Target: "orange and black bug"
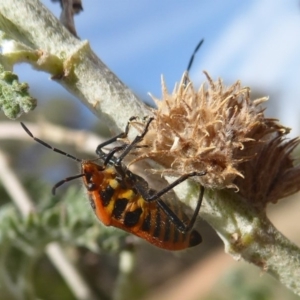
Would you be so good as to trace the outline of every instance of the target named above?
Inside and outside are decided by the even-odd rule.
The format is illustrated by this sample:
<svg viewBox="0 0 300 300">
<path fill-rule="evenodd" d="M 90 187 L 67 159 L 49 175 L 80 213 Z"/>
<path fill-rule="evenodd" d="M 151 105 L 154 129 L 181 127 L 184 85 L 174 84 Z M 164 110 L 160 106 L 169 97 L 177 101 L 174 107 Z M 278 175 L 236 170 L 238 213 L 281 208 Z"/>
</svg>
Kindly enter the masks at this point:
<svg viewBox="0 0 300 300">
<path fill-rule="evenodd" d="M 134 234 L 146 240 L 157 247 L 170 250 L 179 250 L 198 245 L 202 241 L 201 236 L 193 227 L 200 209 L 204 191 L 201 186 L 196 209 L 190 219 L 184 214 L 182 209 L 179 205 L 178 199 L 172 199 L 172 202 L 164 202 L 161 197 L 176 186 L 188 178 L 195 176 L 203 176 L 206 172 L 195 172 L 184 175 L 160 191 L 150 189 L 146 180 L 130 171 L 122 162 L 124 158 L 142 140 L 147 131 L 152 119 L 150 118 L 146 124 L 143 133 L 137 136 L 132 143 L 116 147 L 106 154 L 102 150 L 103 147 L 116 141 L 118 138 L 127 136 L 129 129 L 130 121 L 126 127 L 125 132 L 118 135 L 99 145 L 96 152 L 100 158 L 92 160 L 82 160 L 51 146 L 45 142 L 35 137 L 23 123 L 21 123 L 23 128 L 32 139 L 54 151 L 67 156 L 81 164 L 81 173 L 63 180 L 54 185 L 52 192 L 54 194 L 57 188 L 66 182 L 82 177 L 89 196 L 91 206 L 99 220 L 106 226 L 113 226 Z M 121 154 L 117 157 L 114 155 L 117 151 Z M 99 160 L 99 164 L 95 162 Z"/>
</svg>

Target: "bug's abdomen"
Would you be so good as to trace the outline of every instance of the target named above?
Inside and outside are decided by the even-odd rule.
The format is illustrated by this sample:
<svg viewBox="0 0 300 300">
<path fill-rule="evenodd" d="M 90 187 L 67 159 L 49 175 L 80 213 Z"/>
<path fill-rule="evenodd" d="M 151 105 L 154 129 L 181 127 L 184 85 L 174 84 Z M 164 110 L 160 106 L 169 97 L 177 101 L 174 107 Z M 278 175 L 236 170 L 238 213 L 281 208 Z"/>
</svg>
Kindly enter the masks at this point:
<svg viewBox="0 0 300 300">
<path fill-rule="evenodd" d="M 189 232 L 184 232 L 180 231 L 165 213 L 157 204 L 157 202 L 148 203 L 139 195 L 135 194 L 133 190 L 123 190 L 118 187 L 111 195 L 110 201 L 104 197 L 99 203 L 99 197 L 95 199 L 96 207 L 95 213 L 103 223 L 119 228 L 136 235 L 146 240 L 152 244 L 158 247 L 171 250 L 179 250 L 198 245 L 201 241 L 201 236 L 197 231 L 193 230 Z M 112 186 L 106 188 L 107 193 L 104 194 L 108 195 L 112 190 Z M 106 220 L 106 216 L 109 221 L 103 222 L 103 219 Z M 104 214 L 105 218 L 102 217 Z"/>
<path fill-rule="evenodd" d="M 107 226 L 113 226 L 134 234 L 146 240 L 157 247 L 170 250 L 179 250 L 198 245 L 201 241 L 201 235 L 195 230 L 187 232 L 180 231 L 172 221 L 160 207 L 156 201 L 148 202 L 144 199 L 130 187 L 124 186 L 124 182 L 118 181 L 113 167 L 102 172 L 91 172 L 92 176 L 86 176 L 84 183 L 87 188 L 92 208 L 99 220 Z M 183 215 L 180 207 L 174 206 L 172 208 L 176 214 Z M 89 163 L 89 169 L 93 166 Z M 84 171 L 88 172 L 87 166 Z"/>
<path fill-rule="evenodd" d="M 198 245 L 202 240 L 200 234 L 195 230 L 187 232 L 180 231 L 176 225 L 172 221 L 158 205 L 157 202 L 154 202 L 149 205 L 150 209 L 144 209 L 144 212 L 137 235 L 147 240 L 158 247 L 170 250 L 181 250 L 190 247 Z"/>
</svg>

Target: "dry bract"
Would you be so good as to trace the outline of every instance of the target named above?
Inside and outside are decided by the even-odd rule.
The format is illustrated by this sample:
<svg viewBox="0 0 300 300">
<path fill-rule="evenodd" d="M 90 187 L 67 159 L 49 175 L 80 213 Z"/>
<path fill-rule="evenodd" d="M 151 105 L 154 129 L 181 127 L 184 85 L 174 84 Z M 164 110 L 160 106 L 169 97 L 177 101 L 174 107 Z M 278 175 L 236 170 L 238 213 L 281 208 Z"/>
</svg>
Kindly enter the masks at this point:
<svg viewBox="0 0 300 300">
<path fill-rule="evenodd" d="M 229 87 L 225 87 L 220 79 L 214 83 L 207 73 L 205 73 L 208 81 L 196 91 L 185 73 L 180 83 L 170 95 L 162 79 L 162 100 L 154 99 L 158 108 L 154 112 L 155 119 L 151 124 L 150 129 L 142 143 L 148 146 L 138 149 L 137 158 L 133 161 L 150 158 L 163 166 L 161 172 L 165 174 L 181 175 L 194 171 L 207 171 L 207 175 L 195 178 L 205 187 L 215 189 L 234 188 L 247 198 L 251 197 L 255 202 L 262 195 L 265 202 L 274 201 L 280 197 L 285 196 L 299 189 L 294 177 L 299 172 L 297 167 L 293 168 L 293 161 L 289 154 L 299 144 L 298 140 L 283 141 L 284 136 L 288 133 L 289 129 L 279 124 L 275 119 L 265 118 L 264 110 L 260 105 L 268 98 L 262 98 L 254 100 L 250 100 L 250 88 L 242 87 L 239 81 Z M 284 180 L 290 180 L 285 184 L 280 181 Z M 280 189 L 279 185 L 284 185 L 284 190 Z"/>
</svg>

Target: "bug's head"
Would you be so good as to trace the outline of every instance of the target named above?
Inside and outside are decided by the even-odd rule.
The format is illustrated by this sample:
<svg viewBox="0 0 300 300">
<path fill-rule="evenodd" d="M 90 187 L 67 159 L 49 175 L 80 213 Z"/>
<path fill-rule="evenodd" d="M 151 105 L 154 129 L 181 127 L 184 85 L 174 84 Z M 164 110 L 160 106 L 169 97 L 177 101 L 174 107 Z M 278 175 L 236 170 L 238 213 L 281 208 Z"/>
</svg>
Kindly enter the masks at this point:
<svg viewBox="0 0 300 300">
<path fill-rule="evenodd" d="M 100 188 L 103 182 L 106 177 L 110 177 L 112 176 L 112 172 L 110 172 L 111 168 L 106 168 L 91 161 L 83 161 L 81 165 L 81 173 L 84 174 L 83 179 L 84 184 L 88 191 L 93 191 Z"/>
</svg>

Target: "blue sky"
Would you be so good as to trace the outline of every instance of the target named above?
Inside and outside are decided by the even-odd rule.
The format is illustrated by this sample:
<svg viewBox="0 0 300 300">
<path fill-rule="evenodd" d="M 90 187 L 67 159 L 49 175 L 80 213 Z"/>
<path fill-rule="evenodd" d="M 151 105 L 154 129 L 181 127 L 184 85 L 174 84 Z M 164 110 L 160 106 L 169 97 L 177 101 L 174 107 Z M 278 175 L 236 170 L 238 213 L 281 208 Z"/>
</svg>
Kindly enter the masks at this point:
<svg viewBox="0 0 300 300">
<path fill-rule="evenodd" d="M 205 80 L 202 70 L 207 70 L 215 80 L 220 76 L 226 84 L 231 84 L 238 79 L 242 80 L 242 85 L 250 87 L 261 95 L 270 95 L 270 111 L 269 116 L 280 118 L 282 123 L 293 128 L 293 135 L 300 133 L 299 115 L 300 111 L 300 6 L 299 0 L 248 0 L 244 1 L 232 0 L 215 0 L 211 1 L 191 0 L 180 1 L 166 0 L 162 1 L 142 0 L 83 0 L 84 11 L 75 18 L 78 35 L 83 39 L 89 40 L 93 49 L 105 64 L 114 71 L 121 80 L 135 91 L 142 98 L 150 102 L 149 92 L 157 97 L 161 96 L 160 76 L 164 74 L 169 90 L 173 89 L 175 82 L 179 81 L 196 44 L 203 38 L 206 40 L 196 56 L 190 75 L 197 86 Z M 50 87 L 62 91 L 61 87 L 46 80 L 42 81 L 39 73 L 34 72 L 29 75 L 32 87 L 38 79 L 40 86 Z M 60 13 L 59 5 L 48 0 L 41 1 L 58 17 Z"/>
</svg>

